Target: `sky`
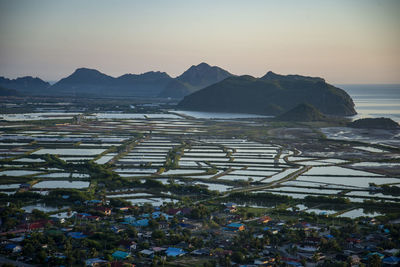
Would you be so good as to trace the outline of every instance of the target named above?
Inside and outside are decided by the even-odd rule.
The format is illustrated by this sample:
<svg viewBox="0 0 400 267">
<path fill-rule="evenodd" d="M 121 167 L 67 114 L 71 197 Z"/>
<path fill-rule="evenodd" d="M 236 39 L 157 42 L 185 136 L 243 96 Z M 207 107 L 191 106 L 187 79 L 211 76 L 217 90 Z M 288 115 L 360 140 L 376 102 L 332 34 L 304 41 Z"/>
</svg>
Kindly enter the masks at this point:
<svg viewBox="0 0 400 267">
<path fill-rule="evenodd" d="M 67 76 L 80 67 L 94 68 L 115 77 L 128 73 L 143 73 L 149 71 L 164 71 L 175 78 L 192 65 L 204 62 L 221 67 L 237 75 L 247 74 L 260 77 L 270 70 L 283 74 L 297 74 L 322 77 L 333 84 L 358 83 L 400 83 L 400 0 L 281 0 L 277 1 L 261 0 L 192 0 L 148 0 L 144 1 L 102 0 L 0 0 L 0 76 L 11 78 L 29 75 L 53 82 Z"/>
</svg>

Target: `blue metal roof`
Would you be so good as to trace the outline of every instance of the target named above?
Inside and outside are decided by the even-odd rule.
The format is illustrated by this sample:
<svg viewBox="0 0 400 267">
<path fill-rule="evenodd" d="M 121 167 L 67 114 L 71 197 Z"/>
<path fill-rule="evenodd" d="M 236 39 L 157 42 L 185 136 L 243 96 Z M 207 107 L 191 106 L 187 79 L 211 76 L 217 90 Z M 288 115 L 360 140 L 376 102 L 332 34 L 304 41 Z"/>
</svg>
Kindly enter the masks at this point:
<svg viewBox="0 0 400 267">
<path fill-rule="evenodd" d="M 69 235 L 67 236 L 71 236 L 69 237 L 76 239 L 81 239 L 86 237 L 86 235 L 85 235 L 81 232 L 71 232 L 67 234 Z"/>
<path fill-rule="evenodd" d="M 166 253 L 167 256 L 171 256 L 174 257 L 186 254 L 186 252 L 180 248 L 170 247 L 168 247 L 168 248 L 165 253 Z"/>
<path fill-rule="evenodd" d="M 145 227 L 148 226 L 149 222 L 149 220 L 147 219 L 141 219 L 143 220 L 139 220 L 137 221 L 132 223 L 133 226 Z"/>
<path fill-rule="evenodd" d="M 123 259 L 127 258 L 130 254 L 126 252 L 122 251 L 115 251 L 112 255 L 113 258 L 118 259 Z"/>
<path fill-rule="evenodd" d="M 400 262 L 400 258 L 398 257 L 393 256 L 385 258 L 384 258 L 382 262 L 388 264 L 395 264 Z"/>
<path fill-rule="evenodd" d="M 236 228 L 240 228 L 238 227 L 244 226 L 244 224 L 238 223 L 231 223 L 227 225 L 227 227 Z"/>
</svg>

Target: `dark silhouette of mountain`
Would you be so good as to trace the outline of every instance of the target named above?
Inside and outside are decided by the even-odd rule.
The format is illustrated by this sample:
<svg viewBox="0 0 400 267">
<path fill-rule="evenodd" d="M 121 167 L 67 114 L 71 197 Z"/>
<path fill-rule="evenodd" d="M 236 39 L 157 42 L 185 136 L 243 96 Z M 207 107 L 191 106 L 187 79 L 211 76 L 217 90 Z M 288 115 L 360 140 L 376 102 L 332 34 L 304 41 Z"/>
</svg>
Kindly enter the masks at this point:
<svg viewBox="0 0 400 267">
<path fill-rule="evenodd" d="M 95 69 L 79 68 L 69 76 L 62 79 L 51 87 L 52 91 L 62 94 L 88 95 L 107 96 L 128 96 L 151 97 L 158 95 L 161 91 L 172 79 L 169 75 L 164 72 L 149 72 L 141 74 L 126 74 L 116 78 L 104 74 Z"/>
<path fill-rule="evenodd" d="M 328 115 L 334 115 L 343 116 L 356 114 L 354 108 L 354 104 L 351 98 L 346 92 L 327 83 L 321 78 L 315 78 L 292 75 L 285 76 L 275 74 L 271 72 L 258 79 L 251 76 L 234 76 L 229 78 L 186 96 L 178 105 L 178 108 L 190 110 L 226 112 L 239 112 L 270 115 L 278 115 L 291 109 L 302 103 L 307 103 L 312 105 L 322 113 Z"/>
<path fill-rule="evenodd" d="M 149 96 L 153 97 L 158 95 L 163 89 L 167 84 L 173 80 L 167 73 L 163 72 L 155 72 L 151 71 L 139 75 L 135 74 L 126 74 L 118 77 L 116 82 L 117 86 L 121 91 L 125 91 L 130 92 L 134 91 L 136 95 L 143 96 Z"/>
<path fill-rule="evenodd" d="M 234 75 L 225 70 L 216 66 L 211 66 L 206 63 L 201 63 L 196 66 L 194 65 L 192 66 L 168 85 L 160 94 L 160 96 L 164 97 L 181 98 L 200 89 L 204 88 L 208 86 L 221 81 Z"/>
<path fill-rule="evenodd" d="M 14 89 L 9 89 L 2 87 L 0 87 L 0 96 L 20 96 L 21 94 Z"/>
<path fill-rule="evenodd" d="M 50 84 L 49 83 L 44 81 L 39 78 L 34 78 L 30 76 L 25 76 L 27 77 L 22 77 L 15 79 L 9 79 L 4 77 L 0 77 L 0 86 L 4 87 L 4 88 L 16 90 L 18 92 L 26 94 L 39 94 L 46 91 L 50 86 Z"/>
<path fill-rule="evenodd" d="M 386 118 L 382 117 L 380 118 L 367 118 L 355 120 L 355 121 L 350 123 L 349 126 L 355 128 L 377 129 L 399 129 L 400 125 L 396 122 L 389 118 Z"/>
<path fill-rule="evenodd" d="M 190 84 L 194 87 L 201 88 L 207 87 L 208 85 L 216 83 L 228 77 L 234 76 L 225 70 L 216 66 L 211 66 L 203 62 L 196 66 L 194 65 L 192 66 L 186 71 L 181 75 L 176 78 L 178 80 L 182 82 Z"/>
<path fill-rule="evenodd" d="M 0 86 L 13 89 L 27 94 L 58 95 L 69 96 L 67 95 L 79 96 L 120 97 L 124 96 L 141 97 L 183 98 L 185 96 L 200 89 L 220 81 L 233 75 L 228 72 L 218 67 L 209 65 L 204 62 L 196 66 L 192 66 L 181 75 L 174 79 L 164 72 L 156 72 L 152 71 L 141 74 L 126 74 L 116 78 L 105 74 L 95 69 L 83 68 L 78 68 L 70 75 L 64 78 L 52 85 L 37 78 L 25 77 L 12 80 L 0 77 Z"/>
<path fill-rule="evenodd" d="M 275 118 L 276 120 L 285 121 L 295 121 L 304 122 L 317 121 L 321 121 L 326 120 L 327 117 L 324 115 L 312 105 L 306 103 L 302 103 L 286 112 L 280 115 Z"/>
<path fill-rule="evenodd" d="M 171 98 L 176 98 L 178 99 L 183 97 L 184 96 L 189 94 L 195 90 L 192 86 L 188 84 L 175 79 L 174 79 L 166 85 L 165 89 L 159 94 L 159 97 L 166 98 L 170 97 Z"/>
</svg>

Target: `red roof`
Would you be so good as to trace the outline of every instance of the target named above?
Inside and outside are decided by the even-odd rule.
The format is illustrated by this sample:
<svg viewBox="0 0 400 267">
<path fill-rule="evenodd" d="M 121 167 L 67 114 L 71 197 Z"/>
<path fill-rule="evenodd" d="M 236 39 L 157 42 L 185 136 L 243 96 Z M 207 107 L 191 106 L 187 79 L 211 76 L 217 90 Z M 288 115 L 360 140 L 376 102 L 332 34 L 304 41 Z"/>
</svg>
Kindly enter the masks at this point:
<svg viewBox="0 0 400 267">
<path fill-rule="evenodd" d="M 54 223 L 50 220 L 39 220 L 41 221 L 36 221 L 31 223 L 23 224 L 23 227 L 28 229 L 29 230 L 33 230 L 40 229 L 44 228 L 47 223 L 52 224 Z"/>
<path fill-rule="evenodd" d="M 181 210 L 172 208 L 167 211 L 167 213 L 170 215 L 175 215 L 176 214 Z"/>
</svg>

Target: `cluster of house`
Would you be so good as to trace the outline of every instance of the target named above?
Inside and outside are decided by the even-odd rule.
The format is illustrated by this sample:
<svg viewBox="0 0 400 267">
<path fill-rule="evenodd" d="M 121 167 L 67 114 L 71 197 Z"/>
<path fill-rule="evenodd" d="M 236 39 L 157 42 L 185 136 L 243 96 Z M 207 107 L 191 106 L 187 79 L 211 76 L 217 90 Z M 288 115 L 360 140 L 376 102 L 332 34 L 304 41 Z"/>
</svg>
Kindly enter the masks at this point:
<svg viewBox="0 0 400 267">
<path fill-rule="evenodd" d="M 283 220 L 273 220 L 268 216 L 263 216 L 246 221 L 250 222 L 255 221 L 262 225 L 259 231 L 254 233 L 252 237 L 259 238 L 263 238 L 266 233 L 273 235 L 278 235 L 285 227 L 287 230 L 304 231 L 305 237 L 301 242 L 290 244 L 280 247 L 266 246 L 262 252 L 257 255 L 261 257 L 254 260 L 254 265 L 245 265 L 248 266 L 268 266 L 274 263 L 276 259 L 272 255 L 278 254 L 283 255 L 281 261 L 290 266 L 302 266 L 302 259 L 310 262 L 321 261 L 325 259 L 336 261 L 351 261 L 353 267 L 363 263 L 368 263 L 373 255 L 378 255 L 384 266 L 400 266 L 400 248 L 382 250 L 377 244 L 392 241 L 390 235 L 390 230 L 380 223 L 374 218 L 365 219 L 361 221 L 362 224 L 370 227 L 371 231 L 368 235 L 352 234 L 345 240 L 344 249 L 341 253 L 320 253 L 323 240 L 328 241 L 336 239 L 331 233 L 325 225 L 314 224 L 303 221 L 295 224 L 289 224 Z M 224 231 L 235 232 L 245 230 L 246 224 L 238 222 L 233 222 L 223 227 Z M 224 211 L 231 215 L 227 216 L 234 219 L 241 219 L 234 215 L 238 209 L 236 203 L 226 203 Z M 286 249 L 291 249 L 295 253 L 288 253 Z M 377 230 L 375 231 L 373 226 L 377 226 Z"/>
<path fill-rule="evenodd" d="M 353 265 L 368 261 L 370 257 L 375 255 L 379 256 L 384 264 L 393 266 L 400 263 L 400 258 L 396 257 L 399 253 L 400 249 L 383 250 L 375 245 L 390 240 L 390 231 L 374 220 L 364 221 L 365 225 L 376 224 L 378 230 L 364 236 L 352 234 L 345 241 L 345 248 L 342 253 L 330 254 L 322 254 L 320 250 L 323 240 L 332 240 L 336 238 L 325 225 L 312 224 L 303 221 L 295 224 L 290 224 L 282 220 L 274 220 L 266 215 L 261 217 L 244 220 L 236 213 L 238 206 L 234 203 L 227 203 L 223 209 L 211 215 L 226 219 L 226 223 L 217 229 L 208 229 L 209 235 L 203 241 L 213 241 L 211 247 L 204 247 L 196 249 L 190 244 L 184 242 L 162 246 L 158 246 L 153 242 L 152 231 L 149 227 L 152 220 L 156 220 L 158 229 L 163 231 L 167 235 L 172 226 L 171 221 L 175 219 L 175 226 L 184 229 L 190 229 L 191 233 L 195 235 L 197 231 L 205 231 L 201 220 L 188 219 L 192 208 L 175 208 L 165 209 L 155 208 L 150 212 L 131 212 L 132 210 L 138 211 L 138 206 L 112 208 L 107 206 L 102 201 L 96 200 L 86 202 L 88 213 L 75 212 L 68 222 L 73 225 L 65 226 L 66 222 L 58 217 L 51 217 L 45 220 L 25 221 L 11 231 L 0 233 L 2 244 L 2 249 L 9 254 L 17 255 L 23 251 L 22 241 L 33 231 L 41 231 L 45 229 L 55 229 L 73 239 L 78 240 L 88 237 L 93 233 L 74 231 L 74 225 L 82 225 L 89 221 L 108 220 L 112 222 L 110 230 L 117 235 L 126 230 L 128 226 L 133 226 L 137 229 L 138 237 L 127 240 L 122 240 L 112 255 L 114 267 L 118 264 L 135 262 L 136 256 L 140 254 L 142 258 L 150 260 L 155 256 L 164 257 L 178 257 L 182 256 L 197 257 L 224 257 L 232 254 L 234 236 L 250 227 L 253 229 L 253 237 L 262 239 L 267 235 L 279 235 L 283 229 L 294 230 L 299 230 L 305 233 L 305 238 L 300 242 L 285 245 L 281 247 L 265 246 L 261 252 L 251 248 L 246 248 L 249 253 L 253 253 L 254 259 L 253 266 L 267 266 L 273 264 L 276 260 L 275 255 L 281 255 L 281 261 L 291 266 L 301 266 L 304 259 L 308 261 L 318 261 L 328 259 L 347 261 L 351 259 Z M 86 260 L 86 266 L 102 266 L 109 262 L 102 258 L 91 258 Z M 117 212 L 120 219 L 116 221 L 112 216 L 113 212 Z M 144 248 L 139 244 L 147 242 L 150 246 Z"/>
</svg>

